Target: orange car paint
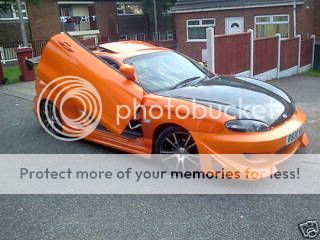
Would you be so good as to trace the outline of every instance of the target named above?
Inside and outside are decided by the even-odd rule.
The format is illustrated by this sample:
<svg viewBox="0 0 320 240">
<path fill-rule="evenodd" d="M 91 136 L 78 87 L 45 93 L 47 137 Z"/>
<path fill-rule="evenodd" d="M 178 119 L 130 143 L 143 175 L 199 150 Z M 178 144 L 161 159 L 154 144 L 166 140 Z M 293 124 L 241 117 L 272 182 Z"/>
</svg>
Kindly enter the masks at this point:
<svg viewBox="0 0 320 240">
<path fill-rule="evenodd" d="M 116 117 L 115 104 L 125 104 L 132 107 L 134 97 L 148 109 L 155 104 L 161 105 L 167 98 L 144 92 L 137 82 L 128 80 L 118 71 L 112 68 L 96 57 L 103 56 L 111 59 L 121 66 L 126 58 L 147 53 L 170 50 L 154 46 L 150 44 L 136 41 L 131 41 L 107 44 L 101 46 L 109 51 L 102 50 L 90 52 L 83 48 L 66 34 L 62 33 L 51 38 L 44 51 L 38 69 L 38 77 L 36 83 L 36 95 L 34 102 L 38 101 L 39 94 L 47 83 L 58 77 L 70 75 L 81 77 L 90 81 L 97 89 L 101 95 L 103 104 L 101 125 L 111 132 L 95 130 L 86 140 L 134 154 L 152 154 L 155 135 L 162 126 L 172 124 L 180 126 L 190 132 L 196 143 L 200 154 L 242 154 L 246 153 L 261 154 L 281 153 L 286 154 L 293 154 L 298 148 L 308 146 L 308 138 L 306 134 L 293 144 L 286 148 L 285 137 L 306 123 L 306 116 L 299 108 L 292 118 L 268 132 L 258 133 L 237 133 L 224 128 L 224 122 L 235 118 L 231 116 L 225 116 L 213 121 L 209 116 L 202 120 L 193 119 L 191 116 L 185 120 L 181 120 L 174 116 L 170 119 L 166 118 L 167 111 L 163 118 L 146 123 L 142 121 L 143 138 L 131 139 L 121 136 L 121 134 L 133 116 L 121 121 L 118 126 L 115 122 Z M 190 103 L 177 99 L 171 99 L 174 106 L 185 105 Z M 206 169 L 212 169 L 211 163 L 205 162 L 202 167 Z M 220 160 L 220 164 L 224 165 L 225 160 Z M 218 111 L 207 107 L 208 111 Z M 240 168 L 235 163 L 233 168 Z"/>
<path fill-rule="evenodd" d="M 138 84 L 132 81 L 128 81 L 120 72 L 113 70 L 100 60 L 96 56 L 79 45 L 72 39 L 65 34 L 59 34 L 51 38 L 44 50 L 38 69 L 38 77 L 37 82 L 48 83 L 52 80 L 62 76 L 77 76 L 85 79 L 91 82 L 96 88 L 102 98 L 102 114 L 101 125 L 105 127 L 114 133 L 120 135 L 130 120 L 121 120 L 120 124 L 116 124 L 116 105 L 126 105 L 132 107 L 133 103 L 132 99 L 135 98 L 139 104 L 143 98 L 143 90 Z M 37 95 L 41 92 L 43 86 L 37 83 Z M 134 113 L 133 114 L 129 117 L 133 117 Z"/>
</svg>

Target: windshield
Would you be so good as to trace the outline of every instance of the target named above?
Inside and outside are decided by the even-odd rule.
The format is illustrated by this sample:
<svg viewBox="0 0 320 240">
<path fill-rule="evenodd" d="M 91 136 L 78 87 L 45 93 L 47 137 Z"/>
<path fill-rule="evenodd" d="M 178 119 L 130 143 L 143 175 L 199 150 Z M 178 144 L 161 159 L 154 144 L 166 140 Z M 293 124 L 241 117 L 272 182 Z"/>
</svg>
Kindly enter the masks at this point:
<svg viewBox="0 0 320 240">
<path fill-rule="evenodd" d="M 209 73 L 204 67 L 190 59 L 187 58 L 175 52 L 171 51 L 165 51 L 167 52 L 162 52 L 147 54 L 130 58 L 125 61 L 126 64 L 132 64 L 134 67 L 139 81 L 142 86 L 146 91 L 153 92 L 157 92 L 171 89 L 181 87 L 188 84 L 190 82 L 195 82 L 193 81 L 204 79 Z"/>
</svg>

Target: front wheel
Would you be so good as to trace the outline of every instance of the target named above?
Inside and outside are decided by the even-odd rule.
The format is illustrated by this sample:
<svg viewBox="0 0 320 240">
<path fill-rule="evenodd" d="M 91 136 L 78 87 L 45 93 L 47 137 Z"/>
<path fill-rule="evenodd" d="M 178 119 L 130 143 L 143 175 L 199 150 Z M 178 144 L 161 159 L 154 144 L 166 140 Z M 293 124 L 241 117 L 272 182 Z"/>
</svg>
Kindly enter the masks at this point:
<svg viewBox="0 0 320 240">
<path fill-rule="evenodd" d="M 179 127 L 175 126 L 171 126 L 162 131 L 156 139 L 154 146 L 154 154 L 160 154 L 160 158 L 161 162 L 168 170 L 173 171 L 180 171 L 184 172 L 189 171 L 200 171 L 200 159 L 199 159 L 197 146 L 190 133 L 183 129 Z"/>
<path fill-rule="evenodd" d="M 41 103 L 40 108 L 40 119 L 39 119 L 42 123 L 44 128 L 55 136 L 60 136 L 62 131 L 62 128 L 60 115 L 58 111 L 51 101 L 47 100 L 45 100 Z"/>
</svg>

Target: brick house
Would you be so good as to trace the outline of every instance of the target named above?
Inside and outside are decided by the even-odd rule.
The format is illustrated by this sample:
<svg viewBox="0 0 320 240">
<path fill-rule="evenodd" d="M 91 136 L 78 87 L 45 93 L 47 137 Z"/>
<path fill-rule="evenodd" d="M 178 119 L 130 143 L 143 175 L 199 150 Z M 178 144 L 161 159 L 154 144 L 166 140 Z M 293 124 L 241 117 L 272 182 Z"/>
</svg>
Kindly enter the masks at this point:
<svg viewBox="0 0 320 240">
<path fill-rule="evenodd" d="M 62 31 L 66 32 L 81 39 L 88 39 L 92 38 L 108 40 L 129 39 L 147 40 L 151 37 L 146 35 L 153 31 L 153 27 L 149 23 L 149 19 L 143 12 L 141 1 L 125 1 L 121 0 L 115 1 L 86 1 L 82 0 L 74 1 L 40 0 L 38 4 L 27 4 L 23 3 L 23 10 L 25 17 L 26 25 L 30 40 L 36 41 L 47 40 L 53 35 Z M 20 36 L 19 22 L 17 17 L 15 4 L 12 4 L 9 12 L 0 11 L 0 30 L 1 32 L 0 41 L 19 40 Z M 174 36 L 173 29 L 173 23 L 171 15 L 159 17 L 159 36 L 160 40 L 172 40 Z"/>
<path fill-rule="evenodd" d="M 17 7 L 15 3 L 11 3 L 13 4 L 8 4 L 5 9 L 0 8 L 0 42 L 9 41 L 17 41 L 21 39 L 19 20 L 17 13 Z M 25 22 L 25 25 L 27 30 L 28 36 L 27 36 L 30 41 L 30 32 L 28 19 L 27 8 L 25 3 L 23 1 L 22 6 L 22 11 Z"/>
<path fill-rule="evenodd" d="M 316 0 L 314 4 L 314 10 L 315 8 L 314 15 L 314 25 L 313 23 L 314 29 L 314 33 L 315 33 L 317 37 L 317 41 L 318 39 L 320 42 L 320 1 L 318 1 Z"/>
<path fill-rule="evenodd" d="M 196 1 L 186 0 L 178 0 L 172 9 L 175 19 L 178 50 L 200 61 L 201 59 L 201 52 L 205 47 L 206 36 L 205 29 L 209 27 L 214 27 L 216 35 L 225 34 L 232 34 L 244 32 L 253 28 L 255 37 L 259 38 L 271 36 L 280 33 L 283 38 L 293 37 L 294 22 L 293 19 L 293 0 L 218 0 L 200 0 Z M 302 35 L 303 39 L 309 37 L 317 31 L 319 31 L 319 22 L 320 16 L 319 0 L 296 0 L 297 6 L 297 33 Z"/>
</svg>

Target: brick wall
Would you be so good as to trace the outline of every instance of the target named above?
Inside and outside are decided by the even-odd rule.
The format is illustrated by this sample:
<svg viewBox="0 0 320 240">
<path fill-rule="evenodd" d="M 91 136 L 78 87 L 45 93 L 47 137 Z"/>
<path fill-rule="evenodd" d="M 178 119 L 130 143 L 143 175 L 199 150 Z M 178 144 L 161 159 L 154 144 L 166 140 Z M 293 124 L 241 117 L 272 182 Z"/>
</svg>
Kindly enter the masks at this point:
<svg viewBox="0 0 320 240">
<path fill-rule="evenodd" d="M 112 36 L 116 34 L 117 24 L 117 18 L 116 20 L 117 15 L 115 2 L 103 1 L 99 1 L 95 3 L 95 8 L 97 19 L 97 25 L 100 32 L 100 34 L 103 38 L 105 37 Z"/>
<path fill-rule="evenodd" d="M 0 42 L 1 42 L 14 41 L 12 42 L 22 41 L 20 26 L 20 23 L 17 21 L 1 21 L 0 24 Z M 29 22 L 27 21 L 25 21 L 25 23 L 27 34 L 28 39 L 30 40 L 30 35 Z"/>
<path fill-rule="evenodd" d="M 289 30 L 291 38 L 293 35 L 293 27 L 292 6 L 284 6 L 282 7 L 257 8 L 255 9 L 242 9 L 228 10 L 216 11 L 204 12 L 186 13 L 176 14 L 175 18 L 176 20 L 176 30 L 177 34 L 178 50 L 199 61 L 201 60 L 201 50 L 205 48 L 206 44 L 202 43 L 187 42 L 186 27 L 186 20 L 190 19 L 205 18 L 216 18 L 216 34 L 225 34 L 225 17 L 244 17 L 244 30 L 253 29 L 255 28 L 254 23 L 255 16 L 262 15 L 286 14 L 290 15 L 290 25 Z M 313 10 L 313 0 L 306 0 L 307 3 L 305 5 L 298 5 L 297 10 L 297 15 L 298 23 L 297 25 L 298 31 L 306 35 L 313 32 L 312 22 Z M 310 8 L 306 8 L 308 2 L 310 4 Z"/>
<path fill-rule="evenodd" d="M 310 38 L 310 36 L 314 34 L 313 17 L 315 12 L 316 12 L 314 4 L 316 2 L 320 0 L 305 0 L 305 4 L 298 7 L 297 10 L 297 33 L 302 35 L 303 39 Z M 320 9 L 317 10 L 320 11 Z"/>
<path fill-rule="evenodd" d="M 30 24 L 32 39 L 33 41 L 44 40 L 48 39 L 52 36 L 60 32 L 61 32 L 61 27 L 59 19 L 59 11 L 57 1 L 53 0 L 43 0 L 38 3 L 33 5 L 31 3 L 28 7 L 29 20 Z"/>
<path fill-rule="evenodd" d="M 249 29 L 254 29 L 254 17 L 257 15 L 280 14 L 290 14 L 292 10 L 288 7 L 279 7 L 275 8 L 268 8 L 246 9 L 228 10 L 218 11 L 204 12 L 190 13 L 176 14 L 176 28 L 177 34 L 178 50 L 199 61 L 201 60 L 201 50 L 205 48 L 206 44 L 204 43 L 199 43 L 187 42 L 186 26 L 186 22 L 188 19 L 207 18 L 215 18 L 216 22 L 215 30 L 217 35 L 225 34 L 225 17 L 236 17 L 243 16 L 245 21 L 244 27 L 245 31 Z"/>
<path fill-rule="evenodd" d="M 317 39 L 320 40 L 320 1 L 318 0 L 314 0 L 314 17 L 313 19 L 314 31 L 317 36 Z"/>
<path fill-rule="evenodd" d="M 148 25 L 148 18 L 144 15 L 140 15 L 142 16 L 117 16 L 118 30 L 119 34 L 136 33 L 143 33 L 148 32 L 149 28 L 148 30 L 149 23 Z"/>
</svg>

